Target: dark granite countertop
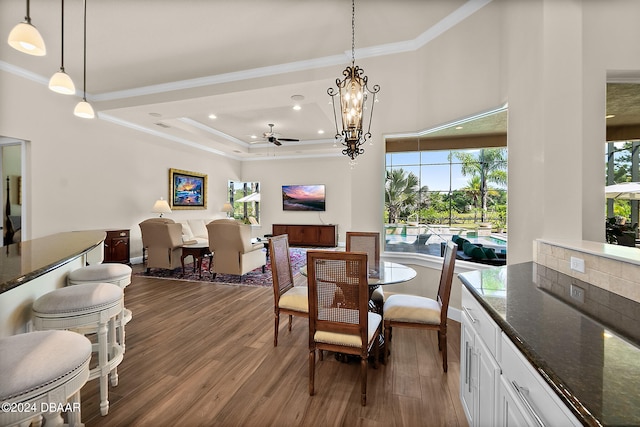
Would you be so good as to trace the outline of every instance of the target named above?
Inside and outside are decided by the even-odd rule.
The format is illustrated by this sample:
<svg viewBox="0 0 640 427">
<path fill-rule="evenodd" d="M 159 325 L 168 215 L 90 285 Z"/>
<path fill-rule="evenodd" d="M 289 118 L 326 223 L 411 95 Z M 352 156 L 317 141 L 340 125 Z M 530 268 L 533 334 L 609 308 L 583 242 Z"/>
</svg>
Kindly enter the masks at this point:
<svg viewBox="0 0 640 427">
<path fill-rule="evenodd" d="M 640 304 L 543 266 L 532 262 L 463 273 L 458 277 L 560 398 L 585 425 L 622 426 L 640 426 Z M 584 290 L 584 302 L 569 297 L 571 284 Z"/>
<path fill-rule="evenodd" d="M 0 294 L 19 286 L 60 266 L 65 264 L 96 247 L 105 239 L 106 235 L 105 231 L 78 231 L 74 232 L 66 232 L 13 244 L 3 247 L 0 256 Z"/>
</svg>

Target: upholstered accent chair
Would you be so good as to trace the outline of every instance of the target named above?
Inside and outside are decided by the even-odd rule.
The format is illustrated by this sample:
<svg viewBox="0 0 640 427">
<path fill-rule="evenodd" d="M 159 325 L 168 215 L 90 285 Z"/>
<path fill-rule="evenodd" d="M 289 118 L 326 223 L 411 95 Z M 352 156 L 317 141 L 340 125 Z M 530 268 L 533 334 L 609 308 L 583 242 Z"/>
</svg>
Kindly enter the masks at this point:
<svg viewBox="0 0 640 427">
<path fill-rule="evenodd" d="M 174 269 L 181 266 L 181 248 L 183 244 L 182 235 L 182 226 L 170 219 L 166 218 L 152 218 L 144 221 L 139 224 L 141 230 L 143 247 L 146 251 L 147 255 L 146 265 L 148 273 L 150 268 Z"/>
<path fill-rule="evenodd" d="M 269 239 L 270 257 L 274 295 L 274 347 L 277 347 L 280 313 L 287 314 L 289 318 L 288 330 L 291 331 L 292 325 L 292 316 L 296 316 L 308 318 L 308 296 L 307 287 L 301 286 L 294 286 L 294 282 L 289 250 L 288 235 L 284 234 L 282 235 L 274 236 Z"/>
<path fill-rule="evenodd" d="M 353 355 L 360 358 L 361 372 L 361 404 L 366 407 L 366 397 L 368 358 L 371 349 L 374 348 L 374 366 L 378 367 L 379 337 L 381 330 L 381 315 L 369 311 L 369 301 L 367 259 L 366 252 L 308 251 L 307 257 L 309 307 L 309 394 L 314 395 L 314 386 L 316 350 L 321 351 L 320 356 L 322 360 L 322 351 L 332 351 L 347 355 Z"/>
<path fill-rule="evenodd" d="M 388 356 L 391 351 L 392 327 L 399 327 L 436 330 L 438 335 L 438 347 L 442 354 L 443 370 L 447 373 L 447 321 L 449 301 L 454 273 L 457 246 L 453 241 L 448 241 L 445 250 L 438 291 L 435 299 L 407 294 L 395 294 L 388 297 L 385 302 L 383 311 L 385 344 L 384 359 L 386 364 Z"/>
<path fill-rule="evenodd" d="M 261 266 L 263 271 L 265 271 L 266 261 L 266 254 L 264 250 L 264 245 L 262 242 L 254 244 L 251 243 L 251 226 L 246 224 L 242 224 L 232 219 L 220 219 L 210 222 L 207 226 L 209 241 L 209 248 L 213 254 L 212 273 L 213 279 L 217 273 L 237 275 L 241 276 Z"/>
</svg>

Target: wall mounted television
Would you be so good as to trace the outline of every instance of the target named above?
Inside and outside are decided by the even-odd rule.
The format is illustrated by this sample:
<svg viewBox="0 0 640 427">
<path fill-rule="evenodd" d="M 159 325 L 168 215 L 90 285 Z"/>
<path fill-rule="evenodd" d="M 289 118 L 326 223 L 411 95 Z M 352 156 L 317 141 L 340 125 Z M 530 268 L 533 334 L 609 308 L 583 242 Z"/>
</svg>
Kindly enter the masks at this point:
<svg viewBox="0 0 640 427">
<path fill-rule="evenodd" d="M 282 191 L 283 211 L 325 211 L 325 185 L 282 185 Z"/>
</svg>

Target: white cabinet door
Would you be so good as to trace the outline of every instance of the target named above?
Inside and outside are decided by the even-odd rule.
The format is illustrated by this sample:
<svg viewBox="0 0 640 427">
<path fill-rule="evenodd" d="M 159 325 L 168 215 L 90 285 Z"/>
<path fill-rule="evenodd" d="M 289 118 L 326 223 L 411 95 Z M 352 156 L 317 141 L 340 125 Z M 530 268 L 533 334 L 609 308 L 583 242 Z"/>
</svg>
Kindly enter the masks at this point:
<svg viewBox="0 0 640 427">
<path fill-rule="evenodd" d="M 536 422 L 526 415 L 525 409 L 521 406 L 519 398 L 513 393 L 511 386 L 505 378 L 501 377 L 499 382 L 498 393 L 498 417 L 496 425 L 504 427 L 520 427 L 537 426 Z"/>
<path fill-rule="evenodd" d="M 477 409 L 476 416 L 477 426 L 482 427 L 491 427 L 496 426 L 496 412 L 497 408 L 496 401 L 496 396 L 500 374 L 500 367 L 485 345 L 483 341 L 476 335 L 475 343 L 477 375 Z"/>
<path fill-rule="evenodd" d="M 470 321 L 464 312 L 462 313 L 461 332 L 461 349 L 460 372 L 460 398 L 468 421 L 470 426 L 475 426 L 475 419 L 476 407 L 475 398 L 476 394 L 472 382 L 472 376 L 475 369 L 473 369 L 474 359 L 474 332 Z"/>
</svg>

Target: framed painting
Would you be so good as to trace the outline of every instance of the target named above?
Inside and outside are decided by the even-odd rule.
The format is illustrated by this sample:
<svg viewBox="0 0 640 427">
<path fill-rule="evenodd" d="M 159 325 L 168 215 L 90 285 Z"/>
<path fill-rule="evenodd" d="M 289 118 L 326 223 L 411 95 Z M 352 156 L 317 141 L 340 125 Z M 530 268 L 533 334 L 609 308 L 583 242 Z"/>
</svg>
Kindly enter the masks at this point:
<svg viewBox="0 0 640 427">
<path fill-rule="evenodd" d="M 171 191 L 170 198 L 170 207 L 177 210 L 184 209 L 206 209 L 207 205 L 207 175 L 188 171 L 170 168 L 169 173 L 169 187 Z"/>
</svg>

